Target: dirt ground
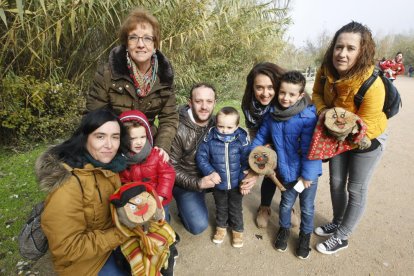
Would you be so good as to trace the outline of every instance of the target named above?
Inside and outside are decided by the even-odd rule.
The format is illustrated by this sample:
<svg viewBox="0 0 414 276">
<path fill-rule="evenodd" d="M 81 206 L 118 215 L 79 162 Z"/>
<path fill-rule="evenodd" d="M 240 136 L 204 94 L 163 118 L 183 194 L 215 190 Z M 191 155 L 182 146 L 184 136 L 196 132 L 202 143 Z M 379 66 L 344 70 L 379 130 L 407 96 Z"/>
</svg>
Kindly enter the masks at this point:
<svg viewBox="0 0 414 276">
<path fill-rule="evenodd" d="M 325 239 L 313 235 L 311 241 L 311 254 L 309 259 L 301 260 L 294 256 L 294 250 L 298 237 L 298 228 L 293 228 L 287 251 L 283 253 L 274 250 L 273 243 L 278 227 L 278 206 L 281 192 L 276 193 L 272 205 L 271 223 L 267 229 L 258 229 L 254 222 L 255 214 L 260 201 L 260 187 L 256 186 L 251 194 L 244 198 L 245 243 L 243 248 L 238 249 L 232 248 L 229 234 L 223 244 L 217 246 L 211 242 L 214 222 L 214 204 L 212 194 L 207 195 L 211 226 L 203 233 L 197 236 L 190 235 L 181 225 L 178 218 L 175 203 L 171 207 L 173 228 L 181 235 L 181 241 L 178 247 L 180 256 L 177 261 L 175 275 L 183 276 L 188 275 L 414 275 L 413 257 L 414 253 L 414 190 L 412 184 L 414 153 L 414 128 L 410 126 L 414 117 L 414 78 L 400 77 L 395 81 L 403 100 L 403 108 L 397 116 L 389 120 L 387 149 L 373 177 L 369 190 L 367 207 L 362 220 L 350 239 L 348 248 L 333 255 L 322 255 L 315 250 L 315 244 Z M 331 220 L 332 215 L 328 179 L 328 168 L 324 163 L 324 173 L 320 180 L 315 206 L 315 225 L 323 224 Z M 36 265 L 34 270 L 39 270 L 41 275 L 53 275 L 49 257 L 44 257 Z"/>
</svg>

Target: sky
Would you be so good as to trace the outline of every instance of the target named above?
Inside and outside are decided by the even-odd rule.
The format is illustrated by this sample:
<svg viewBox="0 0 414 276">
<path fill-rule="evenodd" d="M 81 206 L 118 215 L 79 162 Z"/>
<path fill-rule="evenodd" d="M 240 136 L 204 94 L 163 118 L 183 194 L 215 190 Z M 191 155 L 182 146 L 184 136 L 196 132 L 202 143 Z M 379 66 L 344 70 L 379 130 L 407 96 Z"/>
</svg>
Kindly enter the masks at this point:
<svg viewBox="0 0 414 276">
<path fill-rule="evenodd" d="M 399 33 L 406 34 L 410 32 L 414 32 L 414 0 L 308 0 L 291 0 L 290 9 L 290 13 L 293 23 L 290 27 L 287 34 L 290 40 L 295 46 L 300 47 L 305 45 L 306 40 L 316 41 L 316 38 L 326 30 L 331 37 L 339 28 L 353 20 L 368 26 L 371 30 L 374 36 L 384 36 L 388 34 L 395 34 Z"/>
</svg>

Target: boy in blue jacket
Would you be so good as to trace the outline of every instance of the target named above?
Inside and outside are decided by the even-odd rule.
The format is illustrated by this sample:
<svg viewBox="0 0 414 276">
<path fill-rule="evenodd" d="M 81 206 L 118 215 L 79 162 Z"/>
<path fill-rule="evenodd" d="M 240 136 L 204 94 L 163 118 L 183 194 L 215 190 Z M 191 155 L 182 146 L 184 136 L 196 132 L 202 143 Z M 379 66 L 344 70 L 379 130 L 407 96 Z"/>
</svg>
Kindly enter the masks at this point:
<svg viewBox="0 0 414 276">
<path fill-rule="evenodd" d="M 244 177 L 243 171 L 248 168 L 248 162 L 249 144 L 246 131 L 239 127 L 240 116 L 237 110 L 232 107 L 224 107 L 216 114 L 216 127 L 211 128 L 198 149 L 196 157 L 197 164 L 203 175 L 211 177 L 214 183 L 217 183 L 213 191 L 216 207 L 216 232 L 212 241 L 217 244 L 221 244 L 227 232 L 227 226 L 230 226 L 232 230 L 232 246 L 238 248 L 243 246 L 243 233 L 242 194 L 240 193 L 239 184 Z"/>
<path fill-rule="evenodd" d="M 301 218 L 299 238 L 299 243 L 296 250 L 297 257 L 304 259 L 308 258 L 311 249 L 309 247 L 310 237 L 314 227 L 314 200 L 316 195 L 318 178 L 322 172 L 322 165 L 321 160 L 308 160 L 307 155 L 314 129 L 317 122 L 316 110 L 309 97 L 304 91 L 306 80 L 299 71 L 289 71 L 282 76 L 277 91 L 277 101 L 273 109 L 265 118 L 254 140 L 251 145 L 251 149 L 257 146 L 273 142 L 277 156 L 277 173 L 286 189 L 282 194 L 279 210 L 279 224 L 280 228 L 276 236 L 275 249 L 281 252 L 286 251 L 291 225 L 291 210 L 298 195 L 300 200 Z M 303 192 L 297 187 L 302 183 L 304 187 Z"/>
</svg>

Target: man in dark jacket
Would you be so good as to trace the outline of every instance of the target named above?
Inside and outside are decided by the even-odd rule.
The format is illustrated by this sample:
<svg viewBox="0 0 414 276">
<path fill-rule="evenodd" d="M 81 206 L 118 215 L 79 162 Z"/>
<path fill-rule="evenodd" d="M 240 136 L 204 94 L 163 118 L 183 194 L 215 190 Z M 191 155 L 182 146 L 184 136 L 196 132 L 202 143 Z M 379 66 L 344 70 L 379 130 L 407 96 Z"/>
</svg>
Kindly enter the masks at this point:
<svg viewBox="0 0 414 276">
<path fill-rule="evenodd" d="M 200 83 L 193 86 L 191 90 L 188 104 L 179 108 L 179 124 L 177 133 L 172 143 L 171 154 L 171 160 L 176 172 L 176 178 L 173 193 L 182 223 L 187 230 L 194 235 L 202 233 L 208 226 L 208 212 L 205 200 L 205 190 L 214 187 L 218 182 L 210 176 L 203 177 L 197 167 L 195 158 L 198 146 L 208 131 L 214 124 L 214 119 L 212 115 L 216 101 L 216 93 L 214 87 L 205 83 Z"/>
</svg>

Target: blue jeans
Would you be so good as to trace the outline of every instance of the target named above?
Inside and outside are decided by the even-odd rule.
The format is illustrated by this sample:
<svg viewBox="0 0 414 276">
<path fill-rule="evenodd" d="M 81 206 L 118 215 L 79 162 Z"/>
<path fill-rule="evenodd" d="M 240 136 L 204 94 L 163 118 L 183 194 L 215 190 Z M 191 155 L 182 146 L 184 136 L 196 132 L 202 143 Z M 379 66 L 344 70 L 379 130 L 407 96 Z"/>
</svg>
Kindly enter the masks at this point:
<svg viewBox="0 0 414 276">
<path fill-rule="evenodd" d="M 98 276 L 126 276 L 130 275 L 129 273 L 125 271 L 117 264 L 115 256 L 114 257 L 115 252 L 113 250 L 111 254 L 104 265 L 101 269 L 98 274 Z"/>
<path fill-rule="evenodd" d="M 194 235 L 202 233 L 208 226 L 208 211 L 205 200 L 205 193 L 183 189 L 177 186 L 174 186 L 173 191 L 173 195 L 175 199 L 177 206 L 178 211 L 182 222 L 187 231 Z"/>
<path fill-rule="evenodd" d="M 164 206 L 163 207 L 165 215 L 165 219 L 169 224 L 171 219 L 170 216 L 171 218 L 169 211 L 169 204 L 168 204 Z"/>
<path fill-rule="evenodd" d="M 316 194 L 318 183 L 317 179 L 312 182 L 310 187 L 303 190 L 302 193 L 298 193 L 294 188 L 290 188 L 283 192 L 282 193 L 281 200 L 279 208 L 279 223 L 280 227 L 287 228 L 291 228 L 291 210 L 299 194 L 301 216 L 300 231 L 306 234 L 312 233 L 314 226 L 314 202 Z"/>
<path fill-rule="evenodd" d="M 334 235 L 343 240 L 348 239 L 350 235 L 356 227 L 362 216 L 365 210 L 368 188 L 371 179 L 374 171 L 384 151 L 383 145 L 379 145 L 375 150 L 363 153 L 359 153 L 352 151 L 348 151 L 336 156 L 331 159 L 329 164 L 330 178 L 330 184 L 331 198 L 333 210 L 333 222 L 339 225 L 338 229 Z"/>
</svg>

